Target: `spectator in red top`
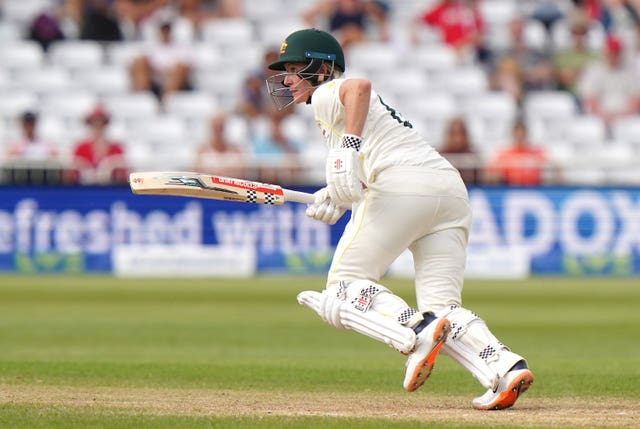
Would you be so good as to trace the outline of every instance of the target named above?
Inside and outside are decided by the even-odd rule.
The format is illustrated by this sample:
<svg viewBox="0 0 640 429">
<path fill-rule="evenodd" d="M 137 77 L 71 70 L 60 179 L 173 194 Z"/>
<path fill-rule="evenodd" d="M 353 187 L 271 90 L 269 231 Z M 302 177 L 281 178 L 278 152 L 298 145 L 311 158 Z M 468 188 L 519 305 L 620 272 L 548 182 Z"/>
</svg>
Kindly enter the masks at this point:
<svg viewBox="0 0 640 429">
<path fill-rule="evenodd" d="M 82 183 L 93 184 L 126 183 L 128 174 L 125 157 L 124 150 L 121 144 L 109 140 L 106 135 L 106 129 L 110 119 L 108 114 L 101 106 L 97 106 L 85 117 L 89 132 L 87 137 L 76 144 L 73 153 L 73 161 L 75 173 L 74 179 Z"/>
<path fill-rule="evenodd" d="M 483 62 L 487 61 L 487 51 L 483 44 L 484 23 L 476 0 L 441 0 L 416 18 L 416 25 L 427 25 L 441 32 L 442 41 L 456 50 L 461 58 L 466 58 L 470 55 L 474 55 L 477 60 Z"/>
<path fill-rule="evenodd" d="M 538 186 L 542 184 L 543 180 L 543 172 L 547 162 L 545 154 L 540 148 L 531 146 L 527 138 L 527 131 L 525 123 L 521 120 L 517 120 L 514 125 L 513 130 L 513 138 L 511 146 L 498 152 L 494 159 L 488 165 L 486 178 L 489 183 L 500 184 L 508 186 Z"/>
</svg>

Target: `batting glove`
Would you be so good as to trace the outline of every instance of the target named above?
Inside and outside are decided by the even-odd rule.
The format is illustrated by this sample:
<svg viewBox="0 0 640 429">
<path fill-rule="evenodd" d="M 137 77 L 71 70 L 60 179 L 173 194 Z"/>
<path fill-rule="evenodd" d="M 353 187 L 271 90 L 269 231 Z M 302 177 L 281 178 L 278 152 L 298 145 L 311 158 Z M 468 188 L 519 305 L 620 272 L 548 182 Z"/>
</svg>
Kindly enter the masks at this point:
<svg viewBox="0 0 640 429">
<path fill-rule="evenodd" d="M 345 213 L 346 209 L 338 206 L 331 200 L 327 188 L 325 187 L 314 193 L 314 202 L 308 205 L 306 211 L 307 216 L 316 220 L 332 225 L 336 223 L 342 216 Z"/>
<path fill-rule="evenodd" d="M 333 148 L 329 152 L 326 165 L 326 170 L 327 190 L 332 201 L 339 206 L 347 206 L 361 200 L 364 194 L 358 174 L 358 166 L 359 152 L 352 148 Z"/>
</svg>

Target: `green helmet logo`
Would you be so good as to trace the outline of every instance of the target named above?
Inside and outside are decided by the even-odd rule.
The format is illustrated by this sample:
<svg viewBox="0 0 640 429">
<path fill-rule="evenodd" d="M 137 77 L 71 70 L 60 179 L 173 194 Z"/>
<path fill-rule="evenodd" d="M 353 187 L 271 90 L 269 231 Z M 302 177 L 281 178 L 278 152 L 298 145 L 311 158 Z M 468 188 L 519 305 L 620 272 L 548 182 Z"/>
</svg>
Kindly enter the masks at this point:
<svg viewBox="0 0 640 429">
<path fill-rule="evenodd" d="M 288 63 L 300 62 L 305 63 L 309 62 L 315 59 L 320 60 L 332 61 L 335 67 L 344 72 L 345 68 L 345 61 L 343 51 L 338 41 L 330 34 L 324 31 L 316 29 L 303 29 L 290 34 L 282 43 L 278 60 L 270 64 L 269 68 L 273 70 L 285 70 L 284 65 Z"/>
</svg>

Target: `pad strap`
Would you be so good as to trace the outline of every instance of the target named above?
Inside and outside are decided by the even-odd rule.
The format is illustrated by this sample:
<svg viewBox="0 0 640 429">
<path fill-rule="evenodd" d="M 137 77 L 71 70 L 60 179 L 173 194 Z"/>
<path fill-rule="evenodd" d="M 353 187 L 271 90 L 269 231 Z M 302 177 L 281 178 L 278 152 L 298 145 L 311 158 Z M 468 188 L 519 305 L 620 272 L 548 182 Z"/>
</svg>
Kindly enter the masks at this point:
<svg viewBox="0 0 640 429">
<path fill-rule="evenodd" d="M 328 286 L 322 293 L 313 291 L 303 291 L 298 296 L 298 301 L 316 311 L 324 321 L 339 329 L 350 329 L 387 344 L 405 354 L 411 353 L 415 345 L 416 335 L 413 328 L 421 323 L 424 316 L 407 305 L 405 301 L 380 284 L 366 280 L 357 280 L 350 283 L 342 282 Z"/>
<path fill-rule="evenodd" d="M 491 333 L 485 323 L 478 315 L 464 308 L 455 305 L 436 313 L 438 317 L 446 316 L 451 322 L 451 331 L 442 349 L 443 353 L 448 355 L 466 369 L 487 389 L 495 390 L 500 379 L 518 362 L 525 359 L 512 352 Z"/>
</svg>

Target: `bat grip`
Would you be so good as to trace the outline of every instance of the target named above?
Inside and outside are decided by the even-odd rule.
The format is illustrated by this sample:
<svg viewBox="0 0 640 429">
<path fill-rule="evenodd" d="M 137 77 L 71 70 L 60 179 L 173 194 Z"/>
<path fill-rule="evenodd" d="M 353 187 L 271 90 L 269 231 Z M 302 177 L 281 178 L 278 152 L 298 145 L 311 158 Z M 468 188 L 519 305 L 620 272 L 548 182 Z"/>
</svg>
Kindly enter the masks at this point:
<svg viewBox="0 0 640 429">
<path fill-rule="evenodd" d="M 287 189 L 283 189 L 283 193 L 285 201 L 289 201 L 301 203 L 310 204 L 314 202 L 314 198 L 313 194 L 297 191 Z"/>
</svg>

